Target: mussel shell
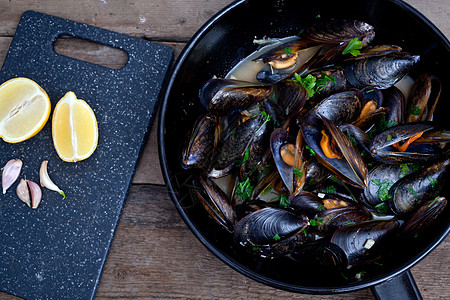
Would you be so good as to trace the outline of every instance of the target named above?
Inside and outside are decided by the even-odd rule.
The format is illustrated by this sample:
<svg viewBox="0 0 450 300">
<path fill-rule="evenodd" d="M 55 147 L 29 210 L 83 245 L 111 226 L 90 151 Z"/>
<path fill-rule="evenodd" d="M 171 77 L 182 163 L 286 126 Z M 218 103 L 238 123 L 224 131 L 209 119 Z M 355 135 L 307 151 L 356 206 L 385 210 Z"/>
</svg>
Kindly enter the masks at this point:
<svg viewBox="0 0 450 300">
<path fill-rule="evenodd" d="M 420 109 L 420 111 L 413 113 L 410 110 L 405 122 L 417 122 L 422 120 L 422 117 L 426 111 L 427 104 L 431 93 L 431 88 L 432 88 L 430 76 L 426 73 L 421 73 L 415 81 L 413 86 L 411 90 L 410 96 L 408 102 L 410 107 L 416 107 Z"/>
<path fill-rule="evenodd" d="M 447 205 L 448 201 L 445 197 L 437 197 L 426 202 L 416 211 L 412 214 L 410 218 L 403 224 L 402 229 L 402 235 L 409 237 L 416 237 L 423 232 L 432 225 L 434 221 L 440 216 L 445 209 Z"/>
<path fill-rule="evenodd" d="M 270 96 L 272 92 L 272 86 L 230 79 L 214 78 L 207 81 L 200 91 L 199 95 L 200 101 L 203 105 L 207 105 L 209 112 L 218 115 L 224 115 L 234 108 L 245 108 L 252 104 L 263 100 Z"/>
<path fill-rule="evenodd" d="M 340 44 L 344 42 L 347 42 L 354 38 L 358 38 L 363 44 L 363 46 L 367 46 L 375 36 L 374 27 L 364 22 L 358 20 L 342 19 L 332 19 L 319 22 L 307 28 L 302 36 L 303 38 L 324 43 Z"/>
<path fill-rule="evenodd" d="M 328 171 L 321 163 L 314 159 L 312 159 L 307 163 L 306 168 L 306 172 L 305 185 L 309 186 L 309 187 L 321 182 L 330 176 Z"/>
<path fill-rule="evenodd" d="M 407 164 L 381 164 L 371 169 L 368 175 L 368 183 L 364 190 L 364 194 L 365 198 L 370 206 L 374 207 L 382 202 L 378 194 L 380 187 L 377 183 L 382 183 L 389 184 L 391 187 L 395 183 L 401 178 L 413 172 L 414 168 Z M 386 190 L 389 191 L 389 189 Z"/>
<path fill-rule="evenodd" d="M 346 268 L 348 264 L 346 255 L 340 247 L 326 240 L 322 239 L 317 241 L 304 244 L 296 251 L 291 254 L 292 258 L 297 261 L 308 266 L 316 268 L 318 267 L 322 269 L 335 271 L 336 269 L 338 270 Z"/>
<path fill-rule="evenodd" d="M 250 144 L 255 136 L 255 133 L 259 130 L 266 120 L 266 117 L 262 115 L 256 115 L 237 126 L 233 132 L 228 137 L 219 148 L 213 162 L 213 168 L 209 171 L 209 176 L 213 178 L 219 178 L 228 175 L 236 165 L 237 162 L 241 163 L 247 148 Z"/>
<path fill-rule="evenodd" d="M 384 89 L 391 87 L 398 81 L 404 77 L 421 58 L 417 55 L 412 55 L 402 52 L 397 53 L 393 53 L 381 56 L 376 56 L 350 62 L 346 64 L 344 70 L 346 77 L 350 84 L 356 87 L 361 88 L 368 86 Z"/>
<path fill-rule="evenodd" d="M 395 126 L 404 122 L 404 117 L 406 108 L 406 104 L 404 96 L 402 92 L 397 88 L 397 87 L 393 86 L 389 88 L 384 90 L 383 89 L 384 101 L 384 106 L 390 109 L 385 115 L 385 120 L 387 124 L 391 123 Z"/>
<path fill-rule="evenodd" d="M 362 59 L 369 57 L 384 55 L 391 53 L 403 51 L 401 47 L 396 45 L 375 45 L 373 46 L 369 46 L 366 48 L 359 54 L 355 57 L 351 57 L 347 59 L 345 61 Z"/>
<path fill-rule="evenodd" d="M 321 115 L 329 120 L 336 125 L 350 123 L 356 119 L 359 113 L 361 108 L 361 104 L 362 94 L 358 91 L 353 90 L 351 91 L 347 91 L 334 94 L 329 96 L 324 99 L 307 114 L 305 118 L 309 124 L 319 124 L 319 115 Z"/>
<path fill-rule="evenodd" d="M 270 139 L 271 152 L 276 166 L 279 173 L 285 185 L 292 194 L 293 190 L 293 166 L 288 165 L 283 159 L 281 155 L 281 147 L 287 144 L 291 144 L 295 145 L 295 141 L 289 132 L 283 129 L 279 128 L 272 132 Z"/>
<path fill-rule="evenodd" d="M 322 199 L 318 197 L 318 195 L 314 193 L 306 191 L 302 191 L 296 195 L 291 196 L 289 199 L 290 207 L 299 212 L 307 214 L 311 218 L 325 209 L 323 205 Z"/>
<path fill-rule="evenodd" d="M 348 226 L 351 224 L 357 224 L 371 219 L 371 214 L 366 209 L 353 206 L 346 206 L 348 207 L 343 207 L 328 209 L 318 213 L 317 218 L 322 219 L 317 228 L 320 232 L 325 233 L 330 233 L 344 226 Z"/>
<path fill-rule="evenodd" d="M 403 177 L 394 184 L 389 191 L 390 198 L 389 201 L 389 205 L 392 212 L 398 215 L 405 214 L 413 211 L 422 205 L 426 201 L 429 199 L 433 199 L 439 195 L 444 185 L 448 166 L 450 163 L 450 159 L 447 159 L 434 163 L 418 171 Z"/>
<path fill-rule="evenodd" d="M 282 118 L 287 119 L 298 113 L 303 107 L 308 97 L 308 93 L 306 89 L 302 86 L 293 81 L 282 81 L 276 85 L 276 93 L 278 101 L 278 106 L 283 113 Z"/>
<path fill-rule="evenodd" d="M 183 152 L 182 158 L 183 166 L 187 168 L 191 167 L 207 169 L 209 165 L 215 148 L 215 138 L 218 120 L 216 116 L 209 114 L 199 120 L 191 133 L 188 143 Z"/>
<path fill-rule="evenodd" d="M 317 98 L 323 98 L 336 93 L 342 92 L 348 90 L 350 86 L 346 78 L 343 70 L 339 68 L 333 68 L 327 68 L 317 71 L 312 72 L 311 75 L 317 77 L 323 73 L 334 79 L 334 81 L 326 81 L 323 87 L 312 97 Z"/>
<path fill-rule="evenodd" d="M 224 192 L 210 179 L 206 177 L 200 176 L 200 182 L 205 191 L 206 191 L 207 197 L 203 197 L 200 193 L 197 194 L 201 202 L 207 211 L 214 220 L 220 225 L 229 231 L 233 231 L 236 220 L 236 214 L 235 210 L 233 206 Z"/>
<path fill-rule="evenodd" d="M 302 238 L 303 234 L 302 231 L 306 229 L 308 225 L 308 218 L 304 215 L 300 215 L 281 209 L 267 207 L 249 214 L 240 220 L 236 225 L 233 235 L 236 242 L 245 247 L 259 247 L 263 248 L 270 254 L 270 249 L 276 249 L 274 255 L 282 255 L 294 251 L 297 246 L 303 243 L 306 239 Z M 282 242 L 292 248 L 280 246 Z"/>
<path fill-rule="evenodd" d="M 413 143 L 403 152 L 402 152 L 392 146 L 398 142 L 402 142 L 415 135 L 422 132 L 425 134 L 435 129 L 435 125 L 430 122 L 416 122 L 393 126 L 377 135 L 372 141 L 370 147 L 371 155 L 378 160 L 385 163 L 397 163 L 420 162 L 436 159 L 442 154 L 442 150 L 438 146 Z"/>
<path fill-rule="evenodd" d="M 381 254 L 384 247 L 388 245 L 391 238 L 396 234 L 399 224 L 397 221 L 391 220 L 389 221 L 369 221 L 357 224 L 342 227 L 335 231 L 330 241 L 341 248 L 347 257 L 348 265 L 351 266 L 369 263 L 377 259 Z M 368 243 L 373 242 L 373 245 L 369 248 Z"/>
<path fill-rule="evenodd" d="M 337 127 L 348 136 L 354 139 L 361 148 L 369 153 L 370 152 L 369 147 L 371 142 L 369 137 L 367 133 L 354 125 L 350 124 L 344 124 Z"/>
</svg>

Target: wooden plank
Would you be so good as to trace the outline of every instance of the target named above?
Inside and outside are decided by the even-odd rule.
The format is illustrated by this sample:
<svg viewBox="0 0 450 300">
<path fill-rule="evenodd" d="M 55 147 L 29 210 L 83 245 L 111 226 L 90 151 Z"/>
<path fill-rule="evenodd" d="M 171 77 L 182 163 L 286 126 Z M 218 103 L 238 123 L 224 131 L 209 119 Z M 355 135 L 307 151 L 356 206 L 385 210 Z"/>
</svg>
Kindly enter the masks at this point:
<svg viewBox="0 0 450 300">
<path fill-rule="evenodd" d="M 116 297 L 125 298 L 150 298 L 154 297 L 193 298 L 269 299 L 276 297 L 282 299 L 310 299 L 310 296 L 287 292 L 265 286 L 242 275 L 227 266 L 214 256 L 196 239 L 183 222 L 168 196 L 165 187 L 153 186 L 132 186 L 111 249 L 97 294 L 98 300 Z M 450 279 L 450 239 L 448 239 L 412 270 L 424 299 L 450 299 L 450 290 L 445 288 Z M 340 295 L 339 299 L 374 299 L 368 288 L 357 292 Z M 336 296 L 325 296 L 321 299 L 336 299 Z"/>
<path fill-rule="evenodd" d="M 119 32 L 153 39 L 177 41 L 187 41 L 203 23 L 204 23 L 216 12 L 233 1 L 228 0 L 200 1 L 196 0 L 178 1 L 152 0 L 153 1 L 141 0 L 126 1 L 116 0 L 105 0 L 97 1 L 85 0 L 69 1 L 54 0 L 46 1 L 42 0 L 34 1 L 18 1 L 0 0 L 0 34 L 13 36 L 21 15 L 25 10 L 33 10 L 108 29 Z"/>
</svg>

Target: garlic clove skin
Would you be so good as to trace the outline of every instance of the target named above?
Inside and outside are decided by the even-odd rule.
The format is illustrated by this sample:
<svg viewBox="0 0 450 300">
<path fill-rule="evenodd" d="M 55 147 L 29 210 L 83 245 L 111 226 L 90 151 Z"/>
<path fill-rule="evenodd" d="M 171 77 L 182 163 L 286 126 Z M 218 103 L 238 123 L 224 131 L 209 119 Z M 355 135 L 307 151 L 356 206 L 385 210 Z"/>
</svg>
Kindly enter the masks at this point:
<svg viewBox="0 0 450 300">
<path fill-rule="evenodd" d="M 31 200 L 28 186 L 26 180 L 22 179 L 21 179 L 16 189 L 16 193 L 19 199 L 25 203 L 30 207 L 31 207 Z"/>
<path fill-rule="evenodd" d="M 41 189 L 38 184 L 32 181 L 28 180 L 25 181 L 27 182 L 30 192 L 31 196 L 31 200 L 32 208 L 35 209 L 38 207 L 41 201 L 42 196 L 42 192 Z"/>
<path fill-rule="evenodd" d="M 7 162 L 3 169 L 2 176 L 2 184 L 3 194 L 6 194 L 7 189 L 12 186 L 19 176 L 23 163 L 20 159 L 11 159 L 11 160 Z"/>
<path fill-rule="evenodd" d="M 41 167 L 39 172 L 40 178 L 40 182 L 41 186 L 45 187 L 51 190 L 55 191 L 59 193 L 63 196 L 63 200 L 66 197 L 64 193 L 49 177 L 47 168 L 48 162 L 47 160 L 46 160 L 42 162 Z"/>
</svg>

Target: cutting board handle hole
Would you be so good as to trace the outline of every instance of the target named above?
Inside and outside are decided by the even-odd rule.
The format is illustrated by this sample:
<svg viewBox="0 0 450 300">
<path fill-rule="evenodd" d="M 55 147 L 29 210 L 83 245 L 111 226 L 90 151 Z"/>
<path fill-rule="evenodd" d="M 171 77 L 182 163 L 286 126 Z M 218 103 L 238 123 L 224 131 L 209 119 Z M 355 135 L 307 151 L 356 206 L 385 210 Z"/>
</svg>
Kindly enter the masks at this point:
<svg viewBox="0 0 450 300">
<path fill-rule="evenodd" d="M 69 57 L 95 64 L 112 69 L 120 69 L 124 67 L 128 61 L 128 55 L 124 50 L 75 37 L 67 35 L 61 35 L 54 43 L 54 49 L 56 53 Z"/>
</svg>

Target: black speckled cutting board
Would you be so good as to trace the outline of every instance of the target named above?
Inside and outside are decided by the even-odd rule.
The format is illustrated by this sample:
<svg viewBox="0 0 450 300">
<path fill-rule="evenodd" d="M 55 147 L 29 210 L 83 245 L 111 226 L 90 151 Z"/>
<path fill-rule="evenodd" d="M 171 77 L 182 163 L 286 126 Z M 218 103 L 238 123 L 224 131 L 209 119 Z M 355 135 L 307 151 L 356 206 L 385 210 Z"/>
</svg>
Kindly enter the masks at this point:
<svg viewBox="0 0 450 300">
<path fill-rule="evenodd" d="M 160 90 L 173 55 L 171 48 L 140 39 L 33 11 L 27 11 L 22 16 L 0 74 L 0 83 L 15 77 L 27 77 L 35 81 L 48 92 L 52 105 L 52 112 L 58 100 L 68 91 L 72 91 L 91 106 L 96 115 L 99 131 L 99 142 L 96 150 L 90 158 L 76 163 L 63 162 L 54 150 L 51 134 L 51 116 L 45 126 L 37 135 L 26 141 L 10 145 L 0 139 L 0 166 L 4 165 L 10 158 L 21 158 L 24 164 L 20 177 L 39 182 L 39 168 L 42 161 L 47 159 L 50 177 L 65 193 L 68 198 L 64 199 L 57 193 L 43 188 L 43 198 L 38 209 L 32 210 L 17 198 L 15 191 L 18 181 L 4 195 L 0 194 L 0 290 L 29 299 L 86 299 L 93 298 L 136 166 L 146 136 L 154 116 Z M 52 46 L 60 35 L 67 35 L 92 41 L 124 50 L 128 55 L 128 62 L 121 70 L 111 69 L 57 54 Z"/>
</svg>

